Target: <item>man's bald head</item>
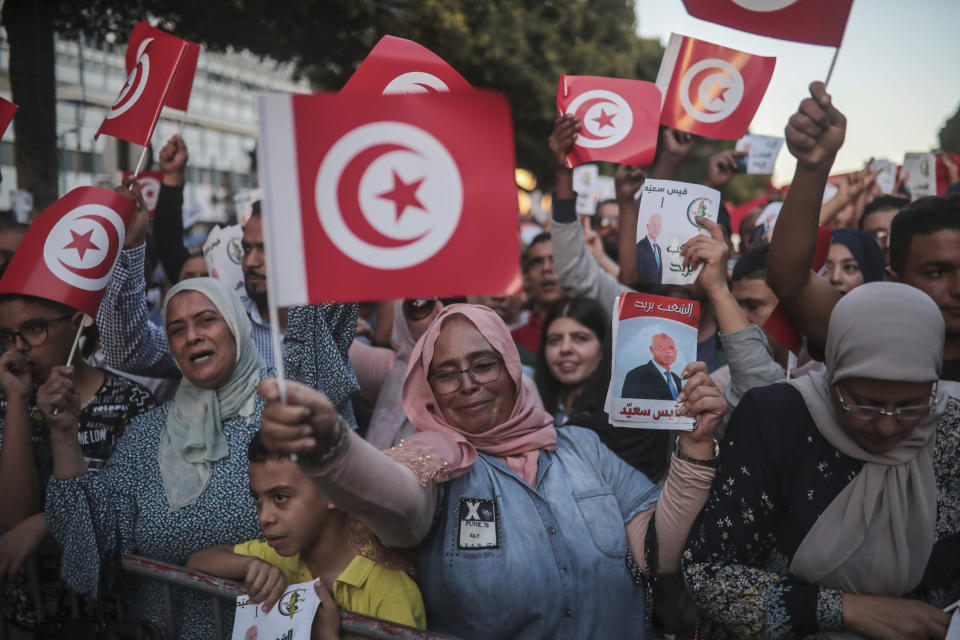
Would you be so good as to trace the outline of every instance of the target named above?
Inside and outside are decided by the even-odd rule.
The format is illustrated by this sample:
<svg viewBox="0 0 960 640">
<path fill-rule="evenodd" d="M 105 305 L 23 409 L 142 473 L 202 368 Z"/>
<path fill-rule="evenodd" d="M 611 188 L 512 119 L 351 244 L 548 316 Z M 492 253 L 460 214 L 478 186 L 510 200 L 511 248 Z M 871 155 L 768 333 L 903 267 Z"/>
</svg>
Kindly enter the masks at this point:
<svg viewBox="0 0 960 640">
<path fill-rule="evenodd" d="M 655 362 L 664 368 L 668 371 L 677 358 L 677 349 L 675 341 L 665 333 L 654 334 L 651 340 L 650 351 Z"/>
</svg>

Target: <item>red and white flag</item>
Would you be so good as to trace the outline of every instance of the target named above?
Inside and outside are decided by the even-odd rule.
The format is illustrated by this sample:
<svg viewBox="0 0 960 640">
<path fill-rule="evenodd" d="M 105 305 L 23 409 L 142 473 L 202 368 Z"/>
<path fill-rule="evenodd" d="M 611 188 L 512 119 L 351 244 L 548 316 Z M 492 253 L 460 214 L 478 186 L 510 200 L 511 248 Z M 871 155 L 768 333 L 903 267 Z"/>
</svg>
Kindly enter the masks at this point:
<svg viewBox="0 0 960 640">
<path fill-rule="evenodd" d="M 573 167 L 587 162 L 608 161 L 640 167 L 650 166 L 655 156 L 659 126 L 661 95 L 657 86 L 650 82 L 591 76 L 570 76 L 560 75 L 557 104 L 559 114 L 573 114 L 581 120 L 581 129 L 567 158 L 568 166 Z"/>
<path fill-rule="evenodd" d="M 1 139 L 18 108 L 17 105 L 1 97 L 0 98 L 0 137 Z"/>
<path fill-rule="evenodd" d="M 149 143 L 169 91 L 187 48 L 187 42 L 173 37 L 151 40 L 144 48 L 120 92 L 96 134 L 95 139 L 102 133 L 143 146 Z"/>
<path fill-rule="evenodd" d="M 840 47 L 853 0 L 683 0 L 685 7 L 691 16 L 743 31 L 784 40 L 836 47 Z"/>
<path fill-rule="evenodd" d="M 736 140 L 746 134 L 773 74 L 776 59 L 747 53 L 672 33 L 659 70 L 656 84 L 663 94 L 661 124 L 709 138 Z"/>
<path fill-rule="evenodd" d="M 183 111 L 187 110 L 200 51 L 200 45 L 183 39 L 151 26 L 147 21 L 140 21 L 133 29 L 129 38 L 125 58 L 126 70 L 128 74 L 132 72 L 139 58 L 150 43 L 158 39 L 171 39 L 177 42 L 183 42 L 187 46 L 181 63 L 165 101 L 166 106 Z"/>
<path fill-rule="evenodd" d="M 137 177 L 137 181 L 140 187 L 142 196 L 149 211 L 150 218 L 154 216 L 155 210 L 164 173 L 161 171 L 141 171 Z M 122 178 L 124 179 L 133 174 L 131 171 L 122 171 Z"/>
<path fill-rule="evenodd" d="M 125 233 L 136 212 L 136 204 L 126 197 L 114 191 L 98 187 L 78 187 L 39 214 L 28 230 L 0 280 L 0 293 L 15 293 L 31 295 L 60 302 L 95 317 L 104 293 L 125 240 Z"/>
<path fill-rule="evenodd" d="M 516 197 L 512 125 L 507 101 L 501 96 L 484 90 L 423 96 L 358 96 L 328 93 L 305 95 L 261 95 L 259 99 L 259 154 L 269 269 L 275 269 L 274 288 L 278 305 L 477 294 L 508 291 L 520 281 L 516 233 Z"/>
<path fill-rule="evenodd" d="M 473 88 L 455 69 L 434 53 L 416 42 L 387 35 L 381 38 L 340 91 L 345 94 L 413 94 L 468 90 Z"/>
</svg>

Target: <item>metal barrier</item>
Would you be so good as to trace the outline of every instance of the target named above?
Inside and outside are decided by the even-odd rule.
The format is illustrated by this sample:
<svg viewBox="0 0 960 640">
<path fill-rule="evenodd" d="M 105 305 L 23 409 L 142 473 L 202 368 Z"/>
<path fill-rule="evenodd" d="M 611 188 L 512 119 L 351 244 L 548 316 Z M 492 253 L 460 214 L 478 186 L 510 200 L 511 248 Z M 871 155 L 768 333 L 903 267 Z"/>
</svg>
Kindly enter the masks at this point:
<svg viewBox="0 0 960 640">
<path fill-rule="evenodd" d="M 122 566 L 125 571 L 163 583 L 167 637 L 173 639 L 172 585 L 192 590 L 211 596 L 213 600 L 217 638 L 225 640 L 223 620 L 223 600 L 229 601 L 231 611 L 237 596 L 245 593 L 240 584 L 141 556 L 129 555 L 123 559 Z M 379 640 L 454 640 L 448 636 L 443 636 L 376 618 L 341 610 L 340 615 L 342 632 Z"/>
<path fill-rule="evenodd" d="M 225 610 L 232 612 L 237 596 L 245 593 L 240 584 L 171 564 L 136 555 L 129 555 L 122 560 L 122 568 L 126 572 L 162 583 L 165 621 L 168 640 L 175 640 L 172 600 L 172 587 L 176 586 L 210 596 L 213 602 L 216 636 L 217 640 L 229 640 L 225 635 L 223 614 Z M 455 640 L 450 637 L 437 634 L 340 609 L 341 632 L 378 640 Z M 36 558 L 29 558 L 27 564 L 29 588 L 39 622 L 44 619 L 43 605 L 40 594 Z M 0 640 L 5 640 L 7 636 L 5 622 L 0 617 Z M 77 615 L 78 606 L 73 605 L 73 618 Z M 2 607 L 2 590 L 0 590 L 0 607 Z M 72 591 L 70 597 L 77 598 Z M 225 608 L 224 601 L 229 602 Z"/>
</svg>

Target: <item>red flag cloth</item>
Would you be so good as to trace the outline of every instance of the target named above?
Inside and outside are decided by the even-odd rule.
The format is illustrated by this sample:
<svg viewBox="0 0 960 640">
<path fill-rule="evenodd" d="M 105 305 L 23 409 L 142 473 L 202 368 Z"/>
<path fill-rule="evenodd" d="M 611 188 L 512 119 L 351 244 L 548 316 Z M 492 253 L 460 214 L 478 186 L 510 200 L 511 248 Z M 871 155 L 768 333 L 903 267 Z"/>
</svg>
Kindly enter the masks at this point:
<svg viewBox="0 0 960 640">
<path fill-rule="evenodd" d="M 683 0 L 685 7 L 691 16 L 743 31 L 779 39 L 825 46 L 840 47 L 853 0 Z"/>
<path fill-rule="evenodd" d="M 327 93 L 308 95 L 261 95 L 259 161 L 264 192 L 263 204 L 269 266 L 277 275 L 272 284 L 278 305 L 477 294 L 509 291 L 521 280 L 516 239 L 516 197 L 512 125 L 507 101 L 501 96 L 484 90 L 415 96 L 360 96 Z"/>
<path fill-rule="evenodd" d="M 568 166 L 573 167 L 587 162 L 608 161 L 640 167 L 648 166 L 653 162 L 657 143 L 661 95 L 656 85 L 648 82 L 605 77 L 560 75 L 557 105 L 559 114 L 573 114 L 581 120 L 581 129 L 567 158 Z"/>
<path fill-rule="evenodd" d="M 183 39 L 153 27 L 145 21 L 141 21 L 134 27 L 129 38 L 125 58 L 126 69 L 127 73 L 131 73 L 136 64 L 138 59 L 149 43 L 157 39 L 170 39 L 177 42 L 184 42 L 187 47 L 184 53 L 183 58 L 165 101 L 166 106 L 183 111 L 187 110 L 200 51 L 200 45 Z"/>
<path fill-rule="evenodd" d="M 467 90 L 473 88 L 455 69 L 434 53 L 416 42 L 388 35 L 381 38 L 340 91 L 345 94 L 412 94 Z"/>
<path fill-rule="evenodd" d="M 0 280 L 0 293 L 26 294 L 60 302 L 95 317 L 105 290 L 125 240 L 125 233 L 136 212 L 136 204 L 128 198 L 112 190 L 98 187 L 78 187 L 39 214 L 29 228 Z"/>
<path fill-rule="evenodd" d="M 680 130 L 715 139 L 738 139 L 746 134 L 773 74 L 776 59 L 743 52 L 689 37 L 672 34 L 659 69 L 656 85 L 663 94 L 662 112 L 660 123 Z"/>
<path fill-rule="evenodd" d="M 0 137 L 1 139 L 19 106 L 1 97 L 0 98 Z"/>
<path fill-rule="evenodd" d="M 960 165 L 960 156 L 956 153 L 948 151 L 944 152 L 936 156 L 936 169 L 937 195 L 943 195 L 951 183 L 947 169 L 943 159 L 943 154 L 949 154 L 955 164 Z"/>
<path fill-rule="evenodd" d="M 779 302 L 763 326 L 764 331 L 777 340 L 795 354 L 799 355 L 802 348 L 802 339 L 800 333 L 793 320 Z M 823 266 L 826 260 L 831 242 L 832 234 L 831 229 L 819 225 L 817 233 L 817 242 L 814 256 L 811 265 L 812 271 L 819 271 Z"/>
<path fill-rule="evenodd" d="M 154 216 L 157 201 L 164 173 L 161 171 L 141 171 L 137 179 L 143 197 L 149 211 L 150 218 Z M 124 171 L 122 175 L 123 180 L 134 173 L 129 171 Z"/>
<path fill-rule="evenodd" d="M 133 69 L 129 74 L 123 87 L 96 134 L 95 139 L 102 133 L 143 146 L 148 144 L 160 115 L 164 102 L 187 48 L 185 41 L 173 37 L 154 39 L 148 43 Z"/>
</svg>

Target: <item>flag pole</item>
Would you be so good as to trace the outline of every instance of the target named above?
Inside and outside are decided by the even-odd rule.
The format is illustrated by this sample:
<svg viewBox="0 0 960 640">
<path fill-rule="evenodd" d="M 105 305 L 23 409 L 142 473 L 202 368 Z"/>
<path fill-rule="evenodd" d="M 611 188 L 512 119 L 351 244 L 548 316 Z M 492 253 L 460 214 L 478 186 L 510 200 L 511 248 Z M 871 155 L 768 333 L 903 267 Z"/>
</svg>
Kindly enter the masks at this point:
<svg viewBox="0 0 960 640">
<path fill-rule="evenodd" d="M 67 359 L 66 366 L 70 368 L 77 350 L 80 338 L 83 330 L 87 325 L 87 317 L 84 313 L 84 317 L 80 324 Z M 59 407 L 54 407 L 52 413 L 55 417 L 59 412 Z"/>
<path fill-rule="evenodd" d="M 137 164 L 135 173 L 134 174 L 134 178 L 138 178 L 142 169 L 146 156 L 147 151 L 149 148 L 150 140 L 144 147 Z"/>
<path fill-rule="evenodd" d="M 835 49 L 828 71 L 826 78 L 824 82 L 825 87 L 828 86 L 832 76 L 837 59 L 839 51 L 839 46 L 835 48 Z"/>
<path fill-rule="evenodd" d="M 270 245 L 270 239 L 273 237 L 270 232 L 269 212 L 265 206 L 266 200 L 261 198 L 261 220 L 265 245 L 267 267 L 266 272 L 268 313 L 274 358 L 274 366 L 281 402 L 286 405 L 286 386 L 282 347 L 280 336 L 279 317 L 279 311 L 276 298 L 277 284 L 277 271 L 275 261 L 272 257 L 276 248 Z"/>
</svg>

